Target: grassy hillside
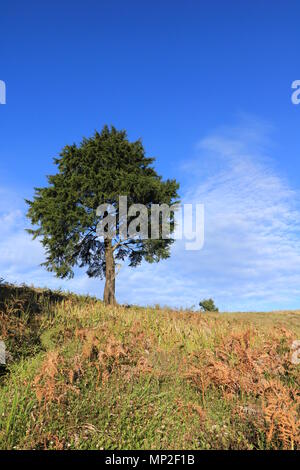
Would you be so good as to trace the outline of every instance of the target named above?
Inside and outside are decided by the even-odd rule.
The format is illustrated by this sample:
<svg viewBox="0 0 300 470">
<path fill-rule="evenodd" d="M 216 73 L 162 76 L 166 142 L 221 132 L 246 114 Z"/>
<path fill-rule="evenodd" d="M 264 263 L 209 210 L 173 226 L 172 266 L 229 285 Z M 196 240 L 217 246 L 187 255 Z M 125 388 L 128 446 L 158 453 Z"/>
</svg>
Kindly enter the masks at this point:
<svg viewBox="0 0 300 470">
<path fill-rule="evenodd" d="M 0 377 L 0 449 L 250 449 L 300 449 L 300 366 L 292 365 L 290 349 L 293 339 L 300 339 L 300 312 L 217 314 L 202 314 L 155 309 L 131 308 L 106 308 L 98 300 L 57 293 L 1 285 L 0 290 L 0 337 L 5 340 L 10 353 L 8 365 Z"/>
</svg>

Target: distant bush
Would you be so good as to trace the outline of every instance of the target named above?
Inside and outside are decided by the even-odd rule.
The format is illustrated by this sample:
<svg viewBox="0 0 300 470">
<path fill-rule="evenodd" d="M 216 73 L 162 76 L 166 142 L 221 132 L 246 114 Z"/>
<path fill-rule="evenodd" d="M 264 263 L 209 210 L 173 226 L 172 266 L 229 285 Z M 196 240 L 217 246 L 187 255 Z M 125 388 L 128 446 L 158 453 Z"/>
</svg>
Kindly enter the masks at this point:
<svg viewBox="0 0 300 470">
<path fill-rule="evenodd" d="M 206 312 L 218 312 L 218 308 L 215 305 L 213 299 L 209 298 L 211 299 L 203 299 L 199 304 L 201 311 Z"/>
</svg>

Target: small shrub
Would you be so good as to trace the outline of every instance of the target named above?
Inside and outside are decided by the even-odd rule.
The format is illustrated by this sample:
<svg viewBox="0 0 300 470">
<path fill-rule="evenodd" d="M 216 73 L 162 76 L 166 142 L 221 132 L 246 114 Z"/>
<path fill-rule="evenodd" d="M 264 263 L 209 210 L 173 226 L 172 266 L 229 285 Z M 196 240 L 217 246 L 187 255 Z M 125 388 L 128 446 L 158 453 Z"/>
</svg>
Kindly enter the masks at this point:
<svg viewBox="0 0 300 470">
<path fill-rule="evenodd" d="M 211 299 L 203 299 L 199 304 L 201 311 L 206 312 L 218 312 L 218 308 L 215 305 L 213 299 L 209 298 Z"/>
</svg>

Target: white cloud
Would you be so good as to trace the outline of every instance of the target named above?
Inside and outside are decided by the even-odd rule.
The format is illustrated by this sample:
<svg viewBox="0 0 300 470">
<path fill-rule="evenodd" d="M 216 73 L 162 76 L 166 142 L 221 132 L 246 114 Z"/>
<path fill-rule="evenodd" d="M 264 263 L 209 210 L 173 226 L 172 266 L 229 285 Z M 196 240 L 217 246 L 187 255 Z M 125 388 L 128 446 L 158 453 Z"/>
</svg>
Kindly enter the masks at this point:
<svg viewBox="0 0 300 470">
<path fill-rule="evenodd" d="M 273 162 L 267 152 L 272 148 L 268 137 L 269 127 L 262 123 L 251 122 L 239 127 L 221 130 L 201 140 L 196 147 L 196 157 L 183 163 L 183 203 L 205 203 L 205 245 L 201 251 L 184 251 L 184 241 L 178 241 L 173 245 L 171 258 L 154 265 L 144 264 L 136 269 L 122 268 L 117 280 L 117 294 L 120 302 L 182 306 L 197 305 L 202 297 L 212 296 L 222 309 L 258 310 L 265 309 L 297 308 L 300 297 L 300 213 L 298 203 L 299 194 L 273 168 Z M 96 279 L 90 280 L 82 271 L 71 281 L 58 280 L 38 266 L 43 260 L 43 250 L 38 242 L 33 242 L 23 229 L 25 224 L 24 211 L 20 205 L 11 203 L 15 198 L 8 194 L 9 203 L 5 203 L 5 191 L 2 190 L 2 202 L 0 206 L 0 219 L 2 230 L 0 237 L 0 275 L 10 281 L 25 282 L 43 286 L 61 287 L 79 292 L 101 295 L 103 282 Z"/>
<path fill-rule="evenodd" d="M 224 306 L 247 309 L 297 306 L 300 290 L 300 264 L 299 211 L 297 205 L 298 194 L 290 188 L 286 182 L 276 174 L 270 165 L 270 160 L 262 151 L 262 146 L 255 128 L 245 128 L 220 132 L 203 140 L 199 143 L 199 167 L 197 173 L 200 182 L 185 193 L 185 200 L 204 202 L 206 215 L 205 232 L 205 248 L 195 256 L 195 262 L 199 268 L 196 275 L 201 285 L 207 287 L 207 292 L 220 301 Z M 214 168 L 218 164 L 218 170 L 207 176 L 207 160 L 214 161 Z M 206 177 L 201 179 L 201 164 L 204 158 Z"/>
<path fill-rule="evenodd" d="M 284 178 L 280 177 L 272 167 L 272 159 L 266 154 L 268 147 L 268 138 L 265 125 L 252 123 L 246 127 L 224 129 L 200 141 L 197 147 L 197 158 L 184 164 L 189 183 L 185 185 L 183 203 L 205 203 L 205 244 L 203 250 L 190 252 L 184 250 L 184 243 L 178 241 L 173 248 L 173 257 L 157 266 L 143 266 L 139 283 L 130 275 L 126 277 L 126 286 L 134 291 L 134 296 L 148 298 L 147 294 L 150 290 L 153 301 L 175 305 L 187 305 L 197 304 L 202 297 L 213 296 L 222 309 L 258 310 L 262 309 L 297 308 L 300 297 L 300 215 L 298 203 L 299 194 L 290 188 Z"/>
</svg>

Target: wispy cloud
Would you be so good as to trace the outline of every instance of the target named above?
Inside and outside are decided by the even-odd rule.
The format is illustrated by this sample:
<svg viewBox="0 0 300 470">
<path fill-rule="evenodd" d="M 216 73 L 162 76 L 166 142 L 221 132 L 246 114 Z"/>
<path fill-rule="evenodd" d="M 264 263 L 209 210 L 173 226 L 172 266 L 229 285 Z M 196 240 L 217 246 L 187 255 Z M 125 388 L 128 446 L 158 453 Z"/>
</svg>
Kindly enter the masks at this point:
<svg viewBox="0 0 300 470">
<path fill-rule="evenodd" d="M 222 309 L 256 310 L 260 309 L 297 308 L 300 302 L 300 224 L 299 195 L 275 169 L 271 156 L 272 146 L 269 136 L 270 126 L 254 120 L 233 128 L 223 128 L 200 140 L 196 146 L 196 156 L 183 162 L 183 202 L 205 204 L 205 245 L 201 251 L 185 251 L 183 241 L 177 241 L 173 246 L 171 258 L 156 265 L 144 264 L 135 270 L 124 267 L 118 276 L 117 287 L 118 298 L 122 302 L 179 306 L 197 305 L 201 298 L 211 295 Z M 24 208 L 15 204 L 1 204 L 0 209 L 0 221 L 3 228 L 0 237 L 0 275 L 11 281 L 26 282 L 53 287 L 61 287 L 76 291 L 100 295 L 103 285 L 99 280 L 90 280 L 81 272 L 69 283 L 58 280 L 38 266 L 43 260 L 43 250 L 38 242 L 33 242 L 23 229 L 25 223 Z M 2 200 L 6 194 L 2 190 Z"/>
<path fill-rule="evenodd" d="M 300 242 L 298 193 L 290 188 L 287 182 L 272 169 L 272 162 L 265 147 L 266 139 L 262 126 L 258 128 L 252 123 L 252 127 L 223 130 L 202 140 L 199 144 L 199 167 L 202 159 L 216 162 L 220 165 L 218 170 L 201 180 L 201 166 L 198 172 L 199 184 L 195 186 L 185 195 L 186 199 L 205 202 L 206 222 L 205 247 L 197 256 L 201 270 L 196 274 L 202 284 L 211 288 L 211 295 L 215 296 L 223 306 L 248 309 L 297 306 L 300 292 Z"/>
</svg>

